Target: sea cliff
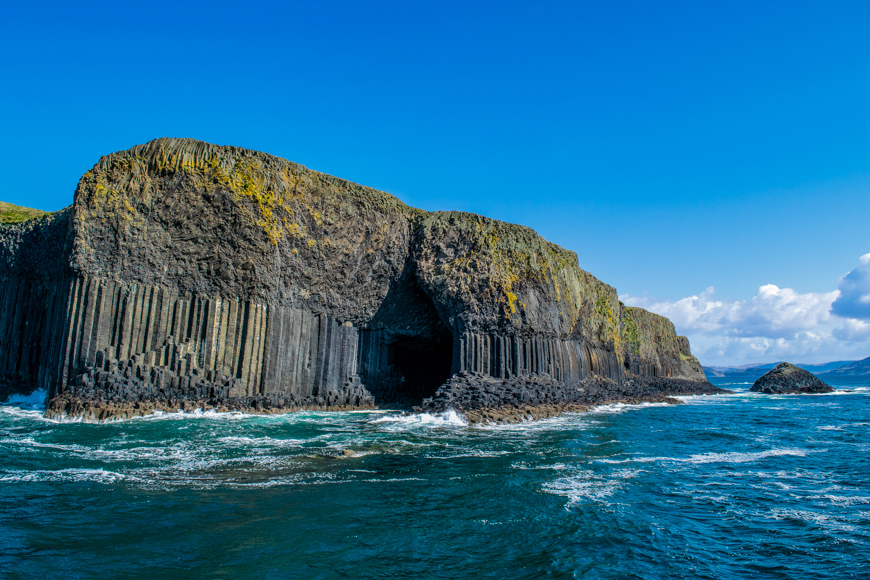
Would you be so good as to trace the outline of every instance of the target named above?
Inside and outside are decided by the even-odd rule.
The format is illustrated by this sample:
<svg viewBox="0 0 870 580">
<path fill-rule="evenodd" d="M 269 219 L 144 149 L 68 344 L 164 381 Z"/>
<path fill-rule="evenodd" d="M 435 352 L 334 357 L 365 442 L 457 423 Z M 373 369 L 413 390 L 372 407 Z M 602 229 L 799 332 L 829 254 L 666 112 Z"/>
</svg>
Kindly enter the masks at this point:
<svg viewBox="0 0 870 580">
<path fill-rule="evenodd" d="M 79 415 L 95 419 L 135 416 L 156 410 L 201 407 L 271 412 L 298 409 L 347 409 L 399 404 L 434 409 L 452 406 L 461 410 L 576 405 L 590 400 L 586 384 L 604 400 L 716 392 L 668 319 L 619 302 L 616 291 L 580 268 L 576 254 L 547 241 L 528 228 L 462 212 L 427 212 L 406 206 L 395 196 L 314 171 L 269 154 L 186 139 L 160 139 L 104 157 L 80 179 L 72 206 L 51 216 L 0 227 L 0 375 L 6 391 L 45 388 L 49 394 L 48 416 Z"/>
</svg>

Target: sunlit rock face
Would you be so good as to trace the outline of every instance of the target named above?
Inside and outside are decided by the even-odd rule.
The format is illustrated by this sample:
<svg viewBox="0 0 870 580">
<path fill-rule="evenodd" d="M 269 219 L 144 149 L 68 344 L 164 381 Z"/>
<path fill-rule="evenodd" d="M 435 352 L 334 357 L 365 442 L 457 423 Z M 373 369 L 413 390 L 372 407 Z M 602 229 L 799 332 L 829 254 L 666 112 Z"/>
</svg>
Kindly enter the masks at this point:
<svg viewBox="0 0 870 580">
<path fill-rule="evenodd" d="M 671 378 L 706 384 L 700 366 L 668 319 L 619 303 L 616 291 L 580 268 L 575 254 L 545 240 L 528 228 L 462 212 L 427 212 L 408 207 L 390 194 L 339 179 L 264 153 L 184 139 L 161 139 L 104 157 L 80 179 L 72 206 L 49 217 L 0 228 L 0 375 L 7 391 L 46 388 L 53 400 L 48 414 L 79 413 L 99 417 L 148 413 L 157 408 L 192 404 L 269 411 L 299 408 L 345 409 L 387 404 L 415 404 L 435 394 L 452 376 L 473 376 L 527 384 L 530 377 L 565 386 L 597 376 L 618 385 L 640 378 Z"/>
</svg>

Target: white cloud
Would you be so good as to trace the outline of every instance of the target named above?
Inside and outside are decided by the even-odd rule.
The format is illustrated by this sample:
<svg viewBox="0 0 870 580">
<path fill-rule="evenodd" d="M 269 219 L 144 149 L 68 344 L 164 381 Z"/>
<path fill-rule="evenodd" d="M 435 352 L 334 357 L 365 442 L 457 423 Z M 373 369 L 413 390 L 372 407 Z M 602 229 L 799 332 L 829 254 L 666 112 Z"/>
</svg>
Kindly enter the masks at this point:
<svg viewBox="0 0 870 580">
<path fill-rule="evenodd" d="M 627 305 L 641 307 L 670 318 L 679 333 L 688 335 L 694 352 L 705 365 L 733 365 L 784 360 L 807 363 L 866 358 L 870 353 L 870 254 L 861 257 L 859 266 L 841 279 L 838 290 L 820 293 L 800 293 L 790 288 L 781 288 L 773 284 L 762 285 L 750 300 L 728 300 L 717 297 L 712 286 L 698 294 L 674 301 L 662 300 L 644 296 L 621 295 L 620 299 Z"/>
<path fill-rule="evenodd" d="M 780 338 L 815 329 L 829 321 L 831 304 L 839 292 L 800 294 L 789 288 L 780 288 L 772 283 L 761 287 L 750 301 L 732 301 L 716 299 L 713 286 L 698 294 L 676 301 L 667 301 L 624 295 L 619 298 L 628 305 L 642 307 L 670 318 L 677 328 L 686 333 L 720 334 L 731 336 L 758 336 L 770 338 Z"/>
<path fill-rule="evenodd" d="M 833 329 L 832 334 L 837 340 L 845 342 L 860 342 L 870 340 L 870 322 L 856 319 L 845 319 L 840 327 Z"/>
<path fill-rule="evenodd" d="M 835 315 L 847 318 L 870 320 L 870 252 L 860 257 L 858 267 L 846 274 L 839 282 L 839 288 L 840 296 L 832 303 L 832 311 Z"/>
</svg>

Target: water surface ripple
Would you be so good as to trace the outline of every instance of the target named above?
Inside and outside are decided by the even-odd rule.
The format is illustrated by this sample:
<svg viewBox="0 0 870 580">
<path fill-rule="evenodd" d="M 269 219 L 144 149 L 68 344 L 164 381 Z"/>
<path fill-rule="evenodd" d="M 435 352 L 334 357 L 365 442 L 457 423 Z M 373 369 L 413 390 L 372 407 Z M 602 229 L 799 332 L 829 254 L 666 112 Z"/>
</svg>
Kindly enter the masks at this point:
<svg viewBox="0 0 870 580">
<path fill-rule="evenodd" d="M 834 395 L 766 396 L 740 391 L 732 396 L 684 397 L 685 405 L 606 406 L 591 412 L 520 425 L 467 427 L 455 415 L 403 417 L 391 412 L 303 413 L 277 417 L 233 415 L 167 415 L 106 424 L 48 422 L 24 401 L 0 407 L 0 577 L 5 578 L 380 578 L 807 578 L 870 578 L 870 387 L 840 384 Z"/>
</svg>

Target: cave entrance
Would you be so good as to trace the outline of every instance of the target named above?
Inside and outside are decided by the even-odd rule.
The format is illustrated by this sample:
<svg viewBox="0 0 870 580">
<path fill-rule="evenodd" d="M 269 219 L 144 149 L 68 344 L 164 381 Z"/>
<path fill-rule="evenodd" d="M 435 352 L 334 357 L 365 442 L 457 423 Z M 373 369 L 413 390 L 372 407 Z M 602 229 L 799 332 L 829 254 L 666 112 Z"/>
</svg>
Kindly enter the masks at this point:
<svg viewBox="0 0 870 580">
<path fill-rule="evenodd" d="M 406 405 L 417 405 L 424 399 L 433 395 L 437 390 L 451 375 L 453 348 L 451 335 L 446 333 L 432 337 L 412 337 L 400 336 L 388 345 L 388 358 L 393 371 L 394 393 L 394 401 L 383 401 Z"/>
<path fill-rule="evenodd" d="M 373 319 L 361 332 L 358 353 L 361 379 L 375 399 L 375 404 L 403 407 L 418 405 L 424 399 L 433 395 L 452 374 L 454 337 L 450 327 L 439 314 L 432 300 L 422 289 L 416 279 L 413 264 L 409 263 L 399 278 L 393 282 Z"/>
</svg>

